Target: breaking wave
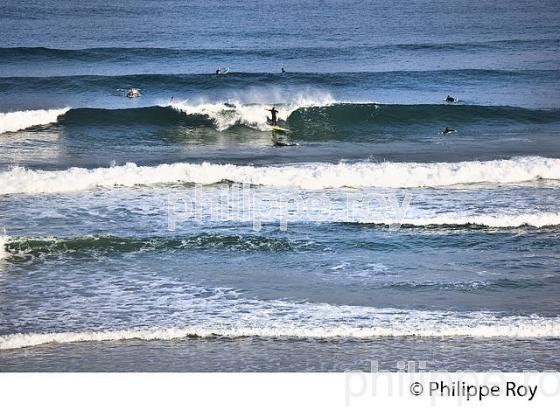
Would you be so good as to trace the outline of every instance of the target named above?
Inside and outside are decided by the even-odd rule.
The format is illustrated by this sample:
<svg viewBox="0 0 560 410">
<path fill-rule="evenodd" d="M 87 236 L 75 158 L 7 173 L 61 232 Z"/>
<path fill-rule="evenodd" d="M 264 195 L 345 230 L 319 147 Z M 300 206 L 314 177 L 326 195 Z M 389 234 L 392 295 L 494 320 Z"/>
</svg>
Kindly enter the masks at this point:
<svg viewBox="0 0 560 410">
<path fill-rule="evenodd" d="M 131 163 L 121 166 L 94 169 L 74 168 L 58 171 L 31 170 L 19 167 L 0 173 L 0 180 L 4 181 L 0 188 L 0 195 L 21 193 L 26 194 L 69 192 L 112 187 L 130 187 L 144 185 L 188 183 L 206 185 L 219 183 L 225 181 L 274 187 L 304 189 L 323 189 L 348 187 L 357 188 L 380 187 L 392 188 L 439 187 L 461 184 L 492 183 L 496 184 L 517 183 L 541 179 L 560 180 L 560 159 L 537 157 L 520 157 L 506 160 L 470 161 L 452 163 L 409 163 L 387 162 L 381 163 L 367 162 L 330 164 L 326 163 L 262 167 L 204 163 L 200 164 L 183 163 L 165 164 L 153 167 L 141 166 Z"/>
<path fill-rule="evenodd" d="M 187 101 L 174 103 L 170 107 L 187 115 L 203 115 L 212 120 L 219 131 L 222 131 L 236 125 L 242 125 L 258 129 L 264 131 L 270 130 L 267 126 L 265 109 L 270 107 L 270 105 L 258 104 L 242 104 L 236 101 L 224 103 L 210 103 L 192 104 Z M 321 96 L 323 97 L 307 98 L 301 97 L 290 103 L 276 105 L 279 120 L 287 121 L 292 113 L 298 110 L 313 107 L 324 107 L 333 104 L 334 100 L 328 95 Z"/>
<path fill-rule="evenodd" d="M 33 110 L 11 112 L 5 113 L 0 113 L 0 133 L 13 132 L 39 125 L 43 125 L 57 122 L 58 118 L 70 110 L 70 108 L 63 108 L 61 109 Z"/>
<path fill-rule="evenodd" d="M 294 304 L 287 302 L 271 302 L 264 317 L 251 317 L 252 324 L 245 323 L 247 318 L 240 317 L 240 323 L 236 325 L 236 320 L 172 328 L 131 328 L 115 330 L 92 330 L 44 333 L 11 334 L 0 336 L 0 350 L 16 349 L 52 343 L 123 341 L 136 339 L 148 341 L 182 339 L 192 337 L 202 338 L 217 337 L 239 338 L 244 337 L 321 339 L 343 338 L 364 339 L 383 337 L 456 337 L 533 339 L 538 338 L 560 338 L 560 319 L 556 317 L 547 318 L 534 315 L 530 316 L 505 316 L 501 317 L 490 312 L 473 312 L 403 311 L 392 309 L 381 309 L 353 306 L 336 306 L 324 304 Z"/>
<path fill-rule="evenodd" d="M 337 102 L 327 93 L 312 93 L 308 96 L 300 95 L 292 96 L 289 102 L 276 104 L 279 120 L 289 127 L 293 134 L 304 139 L 331 138 L 333 129 L 347 130 L 353 127 L 366 127 L 371 136 L 380 131 L 391 129 L 398 129 L 415 125 L 437 129 L 443 124 L 451 123 L 455 126 L 474 124 L 482 124 L 488 126 L 494 123 L 501 125 L 532 124 L 546 124 L 560 122 L 560 110 L 534 110 L 522 108 L 463 105 L 428 104 L 410 105 L 366 103 L 349 103 Z M 146 125 L 200 127 L 211 127 L 221 132 L 235 126 L 243 126 L 263 131 L 269 131 L 266 122 L 266 110 L 273 104 L 257 103 L 245 103 L 238 100 L 212 102 L 178 101 L 156 106 L 114 109 L 100 108 L 84 108 L 25 111 L 0 114 L 0 132 L 15 131 L 38 125 L 58 122 L 63 125 L 74 126 L 104 125 L 108 126 L 133 125 Z"/>
</svg>

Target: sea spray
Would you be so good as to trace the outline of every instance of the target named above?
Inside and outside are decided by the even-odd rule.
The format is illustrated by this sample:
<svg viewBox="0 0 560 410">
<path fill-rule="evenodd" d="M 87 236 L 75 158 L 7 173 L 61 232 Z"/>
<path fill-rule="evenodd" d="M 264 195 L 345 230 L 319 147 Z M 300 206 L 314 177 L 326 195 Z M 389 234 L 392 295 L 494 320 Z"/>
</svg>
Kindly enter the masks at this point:
<svg viewBox="0 0 560 410">
<path fill-rule="evenodd" d="M 188 100 L 171 102 L 169 106 L 188 115 L 204 115 L 209 117 L 215 122 L 216 128 L 220 131 L 225 130 L 235 125 L 243 125 L 265 131 L 270 130 L 267 128 L 266 109 L 272 107 L 273 103 L 266 104 L 260 103 L 248 104 L 244 104 L 237 100 L 230 100 L 226 102 L 213 102 L 215 103 L 201 102 L 195 103 Z M 329 94 L 313 96 L 308 97 L 300 96 L 294 97 L 292 101 L 287 103 L 276 104 L 275 106 L 278 111 L 278 118 L 285 121 L 292 113 L 301 108 L 318 107 L 323 107 L 331 105 L 335 102 Z"/>
</svg>

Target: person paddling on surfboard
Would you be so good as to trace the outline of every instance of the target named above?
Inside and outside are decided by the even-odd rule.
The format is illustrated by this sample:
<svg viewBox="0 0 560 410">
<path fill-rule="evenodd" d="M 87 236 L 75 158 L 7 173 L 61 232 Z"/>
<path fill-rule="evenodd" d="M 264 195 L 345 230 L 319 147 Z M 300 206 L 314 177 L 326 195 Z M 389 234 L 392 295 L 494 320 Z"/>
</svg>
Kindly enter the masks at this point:
<svg viewBox="0 0 560 410">
<path fill-rule="evenodd" d="M 276 110 L 274 106 L 270 109 L 266 109 L 271 113 L 271 116 L 269 124 L 273 126 L 277 126 L 277 115 L 278 111 Z"/>
<path fill-rule="evenodd" d="M 278 147 L 288 147 L 297 146 L 300 144 L 295 143 L 291 143 L 282 138 L 275 135 L 273 135 L 272 140 L 273 146 Z"/>
<path fill-rule="evenodd" d="M 457 131 L 456 130 L 448 128 L 447 126 L 442 132 L 442 134 L 445 134 L 443 135 L 450 133 Z"/>
</svg>

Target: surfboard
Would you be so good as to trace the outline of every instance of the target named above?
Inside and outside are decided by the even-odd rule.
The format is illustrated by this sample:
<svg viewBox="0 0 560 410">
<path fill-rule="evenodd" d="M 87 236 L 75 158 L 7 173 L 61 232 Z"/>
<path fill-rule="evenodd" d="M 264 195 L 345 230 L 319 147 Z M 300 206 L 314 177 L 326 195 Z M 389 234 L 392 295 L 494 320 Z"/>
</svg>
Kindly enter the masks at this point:
<svg viewBox="0 0 560 410">
<path fill-rule="evenodd" d="M 299 144 L 295 143 L 291 143 L 283 141 L 273 141 L 273 145 L 276 147 L 290 147 L 299 146 Z"/>
<path fill-rule="evenodd" d="M 283 128 L 277 125 L 270 125 L 269 123 L 269 126 L 273 132 L 278 132 L 285 133 L 289 132 L 289 129 Z"/>
</svg>

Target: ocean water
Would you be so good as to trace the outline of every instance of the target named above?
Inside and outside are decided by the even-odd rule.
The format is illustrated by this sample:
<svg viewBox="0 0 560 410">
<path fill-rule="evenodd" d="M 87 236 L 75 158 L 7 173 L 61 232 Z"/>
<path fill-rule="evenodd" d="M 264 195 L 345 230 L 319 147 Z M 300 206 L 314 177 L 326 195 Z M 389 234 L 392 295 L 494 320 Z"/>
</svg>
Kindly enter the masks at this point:
<svg viewBox="0 0 560 410">
<path fill-rule="evenodd" d="M 116 3 L 95 0 L 65 2 L 5 1 L 0 16 L 0 371 L 325 371 L 368 370 L 374 360 L 385 370 L 399 370 L 398 362 L 424 362 L 427 370 L 560 370 L 560 58 L 560 7 L 556 1 L 319 1 L 123 1 Z M 267 123 L 267 109 L 274 105 L 288 134 L 273 133 Z M 129 87 L 141 90 L 139 98 L 126 98 Z M 227 75 L 215 76 L 217 66 L 229 69 Z M 457 96 L 457 103 L 445 103 L 446 95 Z M 276 138 L 294 145 L 274 146 Z M 446 126 L 457 131 L 442 135 Z"/>
</svg>

